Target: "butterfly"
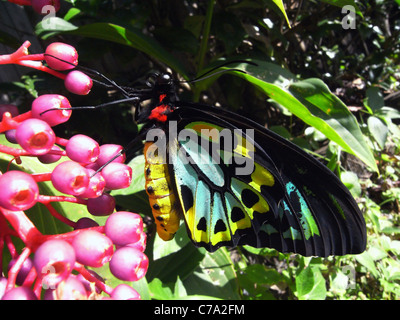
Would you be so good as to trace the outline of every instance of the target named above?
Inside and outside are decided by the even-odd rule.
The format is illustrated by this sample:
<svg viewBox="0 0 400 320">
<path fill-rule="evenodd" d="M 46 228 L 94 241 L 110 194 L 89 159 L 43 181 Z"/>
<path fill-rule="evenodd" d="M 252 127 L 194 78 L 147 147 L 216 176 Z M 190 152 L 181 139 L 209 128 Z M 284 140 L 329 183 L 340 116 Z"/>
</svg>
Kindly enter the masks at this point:
<svg viewBox="0 0 400 320">
<path fill-rule="evenodd" d="M 136 104 L 135 118 L 137 122 L 144 124 L 136 141 L 144 138 L 145 170 L 146 189 L 159 237 L 167 241 L 173 239 L 183 217 L 188 235 L 195 246 L 204 248 L 212 252 L 223 246 L 232 247 L 246 245 L 273 248 L 283 253 L 290 252 L 308 256 L 321 256 L 355 254 L 363 252 L 366 246 L 366 227 L 364 219 L 354 198 L 334 173 L 313 157 L 294 144 L 250 119 L 224 109 L 202 104 L 179 101 L 175 83 L 170 73 L 153 74 L 147 89 L 127 91 L 127 97 Z M 141 104 L 146 100 L 150 100 L 150 104 Z"/>
<path fill-rule="evenodd" d="M 250 119 L 224 109 L 198 103 L 180 101 L 177 95 L 176 82 L 170 73 L 155 73 L 149 77 L 146 88 L 138 89 L 118 86 L 113 81 L 103 77 L 126 97 L 97 107 L 124 102 L 133 102 L 136 108 L 135 115 L 136 122 L 143 125 L 137 137 L 129 143 L 125 151 L 144 139 L 145 172 L 146 190 L 159 237 L 166 241 L 173 239 L 183 217 L 188 234 L 194 245 L 212 252 L 223 246 L 232 247 L 248 245 L 258 248 L 267 247 L 286 253 L 290 252 L 308 256 L 321 256 L 355 254 L 363 252 L 366 247 L 366 227 L 364 219 L 355 200 L 336 175 L 320 162 L 294 144 Z"/>
</svg>

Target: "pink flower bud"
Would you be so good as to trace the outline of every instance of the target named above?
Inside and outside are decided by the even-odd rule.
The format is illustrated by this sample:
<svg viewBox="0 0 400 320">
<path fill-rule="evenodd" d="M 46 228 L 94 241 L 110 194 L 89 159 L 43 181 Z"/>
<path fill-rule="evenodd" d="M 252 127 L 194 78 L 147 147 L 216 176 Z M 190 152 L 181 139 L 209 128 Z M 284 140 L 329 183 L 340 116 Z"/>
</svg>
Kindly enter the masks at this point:
<svg viewBox="0 0 400 320">
<path fill-rule="evenodd" d="M 74 67 L 78 65 L 78 54 L 76 50 L 73 46 L 63 43 L 58 42 L 54 42 L 49 45 L 46 49 L 45 53 L 46 53 L 45 59 L 50 68 L 61 71 L 73 69 Z M 47 0 L 50 1 L 52 0 Z"/>
<path fill-rule="evenodd" d="M 90 91 L 93 85 L 92 79 L 88 76 L 82 72 L 77 70 L 75 70 L 68 73 L 64 81 L 65 86 L 67 90 L 73 93 L 80 95 L 87 95 Z"/>
</svg>

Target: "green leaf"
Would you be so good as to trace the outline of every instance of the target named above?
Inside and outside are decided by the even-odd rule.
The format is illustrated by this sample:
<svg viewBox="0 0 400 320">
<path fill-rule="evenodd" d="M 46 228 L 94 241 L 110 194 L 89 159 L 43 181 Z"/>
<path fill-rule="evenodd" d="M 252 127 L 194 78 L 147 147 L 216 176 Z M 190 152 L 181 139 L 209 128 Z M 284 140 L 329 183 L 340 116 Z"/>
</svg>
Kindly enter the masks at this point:
<svg viewBox="0 0 400 320">
<path fill-rule="evenodd" d="M 153 255 L 153 259 L 156 260 L 160 259 L 176 252 L 182 248 L 187 245 L 192 245 L 188 236 L 184 223 L 182 223 L 180 227 L 176 233 L 173 239 L 169 241 L 165 241 L 156 235 L 154 241 Z"/>
<path fill-rule="evenodd" d="M 253 264 L 255 265 L 249 265 L 244 271 L 244 272 L 249 280 L 253 282 L 255 284 L 259 284 L 272 285 L 285 280 L 285 277 L 278 272 L 275 268 L 269 268 L 263 265 L 257 264 Z"/>
<path fill-rule="evenodd" d="M 155 260 L 150 253 L 148 254 L 149 260 L 149 268 L 146 277 L 151 282 L 155 278 L 159 278 L 163 282 L 167 283 L 176 281 L 176 277 L 179 276 L 184 281 L 199 265 L 205 255 L 205 250 L 194 247 L 192 243 L 189 243 L 178 251 L 174 253 Z M 167 242 L 164 242 L 165 245 Z"/>
<path fill-rule="evenodd" d="M 277 6 L 284 16 L 289 27 L 291 27 L 290 24 L 289 20 L 286 13 L 283 3 L 283 1 L 281 0 L 272 0 Z"/>
<path fill-rule="evenodd" d="M 363 15 L 354 0 L 321 0 L 321 1 L 338 7 L 342 8 L 347 5 L 354 7 L 356 13 L 362 17 L 363 17 Z"/>
<path fill-rule="evenodd" d="M 347 152 L 353 154 L 359 158 L 375 171 L 378 171 L 373 154 L 366 143 L 356 119 L 341 100 L 330 92 L 329 88 L 324 84 L 322 80 L 313 78 L 294 82 L 293 78 L 286 78 L 287 72 L 282 72 L 280 67 L 276 67 L 271 70 L 270 65 L 262 61 L 252 60 L 258 65 L 241 64 L 234 67 L 242 69 L 247 72 L 245 73 L 235 71 L 234 74 L 245 79 L 259 88 L 273 100 L 282 105 L 306 123 L 312 126 L 343 148 Z"/>
<path fill-rule="evenodd" d="M 360 183 L 358 177 L 354 172 L 348 171 L 342 171 L 340 175 L 341 180 L 350 191 L 355 197 L 360 197 L 362 191 Z"/>
<path fill-rule="evenodd" d="M 50 18 L 53 19 L 57 19 L 46 25 L 44 20 L 36 26 L 36 33 L 43 38 L 46 39 L 58 33 L 67 32 L 74 35 L 104 40 L 126 45 L 141 51 L 156 59 L 157 60 L 166 64 L 186 78 L 186 73 L 180 61 L 177 59 L 162 46 L 153 38 L 144 34 L 138 29 L 132 27 L 128 29 L 124 27 L 109 23 L 98 23 L 88 24 L 78 27 L 60 18 Z"/>
<path fill-rule="evenodd" d="M 355 256 L 356 260 L 362 265 L 367 268 L 367 269 L 376 279 L 379 275 L 379 273 L 375 265 L 374 259 L 372 257 L 368 251 L 366 251 L 359 255 L 357 255 Z"/>
<path fill-rule="evenodd" d="M 325 280 L 319 268 L 309 266 L 301 271 L 296 277 L 296 296 L 301 300 L 321 300 L 326 298 L 326 285 Z"/>
<path fill-rule="evenodd" d="M 369 131 L 379 146 L 381 150 L 384 148 L 387 138 L 389 130 L 387 125 L 379 118 L 374 116 L 370 116 L 367 121 Z"/>
<path fill-rule="evenodd" d="M 183 282 L 189 295 L 205 295 L 223 299 L 240 299 L 238 284 L 232 261 L 229 256 L 229 252 L 225 248 L 221 248 L 213 253 L 206 252 L 205 255 L 200 264 Z"/>
<path fill-rule="evenodd" d="M 366 100 L 365 102 L 371 110 L 374 113 L 380 109 L 384 106 L 384 99 L 382 94 L 379 88 L 375 87 L 371 87 L 367 89 L 366 94 Z"/>
<path fill-rule="evenodd" d="M 187 293 L 185 288 L 182 282 L 178 276 L 176 283 L 175 281 L 174 291 L 174 295 L 179 298 L 187 296 Z"/>
</svg>

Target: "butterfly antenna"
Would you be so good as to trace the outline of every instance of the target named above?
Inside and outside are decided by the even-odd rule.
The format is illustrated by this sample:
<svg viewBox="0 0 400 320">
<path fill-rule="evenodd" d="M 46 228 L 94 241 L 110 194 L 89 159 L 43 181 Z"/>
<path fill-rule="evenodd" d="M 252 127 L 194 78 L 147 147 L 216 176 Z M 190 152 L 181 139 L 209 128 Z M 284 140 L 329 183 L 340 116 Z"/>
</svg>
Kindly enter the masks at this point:
<svg viewBox="0 0 400 320">
<path fill-rule="evenodd" d="M 58 57 L 45 53 L 44 55 L 51 57 L 65 63 L 69 64 L 78 70 L 83 71 L 87 74 L 92 76 L 94 75 L 99 77 L 105 81 L 105 82 L 100 81 L 95 79 L 92 79 L 92 81 L 105 87 L 112 88 L 114 88 L 121 92 L 126 98 L 130 97 L 129 93 L 122 87 L 117 84 L 116 82 L 110 79 L 101 73 L 93 69 L 81 66 L 78 66 L 68 61 L 66 61 Z"/>
</svg>

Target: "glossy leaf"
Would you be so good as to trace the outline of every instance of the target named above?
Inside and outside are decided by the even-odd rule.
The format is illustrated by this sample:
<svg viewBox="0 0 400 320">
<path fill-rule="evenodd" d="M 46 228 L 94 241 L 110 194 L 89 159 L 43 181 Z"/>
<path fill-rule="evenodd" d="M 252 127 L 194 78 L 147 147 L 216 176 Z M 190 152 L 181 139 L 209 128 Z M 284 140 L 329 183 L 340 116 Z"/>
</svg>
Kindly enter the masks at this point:
<svg viewBox="0 0 400 320">
<path fill-rule="evenodd" d="M 229 256 L 229 252 L 224 248 L 221 249 L 212 253 L 206 252 L 205 256 L 198 267 L 194 271 L 192 274 L 183 281 L 188 294 L 195 294 L 206 295 L 218 298 L 231 300 L 234 299 L 240 299 L 238 284 L 232 261 Z"/>
<path fill-rule="evenodd" d="M 66 32 L 70 34 L 109 41 L 129 46 L 141 51 L 158 60 L 166 64 L 179 73 L 184 76 L 186 75 L 185 71 L 180 62 L 166 50 L 153 38 L 143 34 L 140 30 L 133 28 L 128 29 L 124 27 L 109 23 L 101 23 L 88 24 L 78 27 L 75 26 L 71 23 L 59 18 L 50 18 L 53 19 L 58 19 L 49 22 L 49 26 L 44 27 L 45 20 L 38 24 L 36 28 L 36 33 L 46 39 L 51 35 L 52 36 L 57 33 Z"/>
<path fill-rule="evenodd" d="M 312 126 L 318 130 L 331 140 L 335 142 L 342 147 L 345 151 L 358 157 L 374 170 L 377 171 L 377 167 L 372 153 L 366 143 L 359 127 L 356 119 L 341 100 L 331 93 L 328 87 L 320 79 L 308 79 L 300 81 L 296 81 L 291 78 L 286 78 L 288 72 L 284 72 L 282 68 L 275 66 L 275 69 L 270 69 L 270 63 L 254 60 L 257 66 L 246 64 L 234 66 L 246 70 L 246 73 L 234 72 L 236 75 L 245 79 L 259 88 L 273 100 L 283 106 L 306 123 Z"/>
<path fill-rule="evenodd" d="M 297 297 L 301 300 L 321 300 L 325 299 L 326 295 L 326 285 L 325 280 L 319 268 L 315 267 L 308 266 L 308 267 L 302 270 L 296 277 L 296 293 Z"/>
</svg>

